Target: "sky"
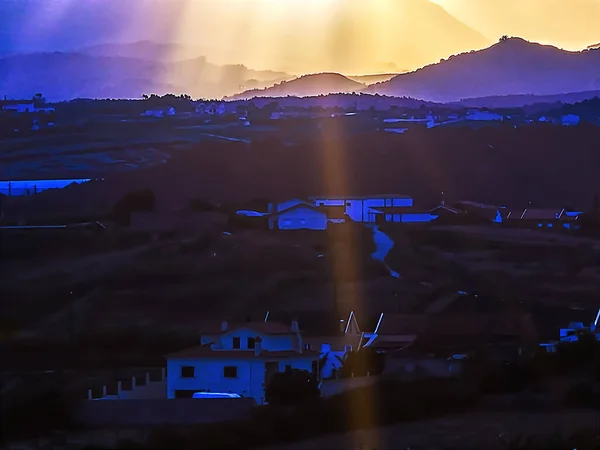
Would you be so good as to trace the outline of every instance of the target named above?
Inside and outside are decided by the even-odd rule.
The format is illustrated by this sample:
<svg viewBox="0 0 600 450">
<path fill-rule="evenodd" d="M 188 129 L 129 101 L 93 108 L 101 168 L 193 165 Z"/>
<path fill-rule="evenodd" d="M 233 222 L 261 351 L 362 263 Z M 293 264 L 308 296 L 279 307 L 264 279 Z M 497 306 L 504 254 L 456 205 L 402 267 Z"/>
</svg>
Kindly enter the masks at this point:
<svg viewBox="0 0 600 450">
<path fill-rule="evenodd" d="M 65 51 L 103 43 L 121 43 L 149 40 L 190 45 L 216 64 L 241 63 L 252 68 L 282 70 L 297 74 L 325 71 L 338 71 L 348 74 L 390 72 L 415 69 L 457 53 L 489 46 L 505 34 L 575 50 L 600 42 L 600 0 L 208 0 L 0 0 L 0 14 L 3 24 L 0 28 L 0 52 Z"/>
</svg>

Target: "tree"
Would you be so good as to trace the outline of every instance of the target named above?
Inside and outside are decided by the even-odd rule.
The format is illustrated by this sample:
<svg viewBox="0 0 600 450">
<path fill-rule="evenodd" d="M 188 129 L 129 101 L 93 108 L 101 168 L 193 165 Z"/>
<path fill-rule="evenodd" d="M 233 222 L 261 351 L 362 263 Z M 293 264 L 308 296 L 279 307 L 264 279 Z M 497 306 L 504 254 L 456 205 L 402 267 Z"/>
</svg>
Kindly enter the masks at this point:
<svg viewBox="0 0 600 450">
<path fill-rule="evenodd" d="M 268 404 L 276 404 L 284 406 L 291 406 L 296 405 L 307 400 L 318 398 L 320 395 L 320 390 L 314 377 L 307 371 L 292 369 L 285 372 L 276 373 L 272 378 L 265 390 L 265 398 Z"/>
<path fill-rule="evenodd" d="M 505 42 L 509 40 L 509 36 L 508 35 L 504 35 L 500 37 L 499 42 Z"/>
<path fill-rule="evenodd" d="M 129 225 L 131 213 L 136 212 L 150 212 L 154 211 L 156 201 L 155 196 L 152 190 L 147 189 L 132 192 L 125 195 L 113 206 L 113 217 L 116 222 L 125 225 Z"/>
</svg>

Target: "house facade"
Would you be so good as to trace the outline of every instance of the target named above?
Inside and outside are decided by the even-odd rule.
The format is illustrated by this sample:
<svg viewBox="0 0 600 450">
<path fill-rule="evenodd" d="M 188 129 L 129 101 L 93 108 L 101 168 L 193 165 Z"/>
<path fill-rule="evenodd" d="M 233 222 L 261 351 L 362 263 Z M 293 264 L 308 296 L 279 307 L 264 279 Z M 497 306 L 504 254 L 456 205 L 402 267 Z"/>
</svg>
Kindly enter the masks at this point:
<svg viewBox="0 0 600 450">
<path fill-rule="evenodd" d="M 265 389 L 274 374 L 291 369 L 303 370 L 318 374 L 319 352 L 305 349 L 297 322 L 292 322 L 292 326 L 267 322 L 247 323 L 229 326 L 227 322 L 222 322 L 220 331 L 202 334 L 200 346 L 181 351 L 167 356 L 167 395 L 168 399 L 183 398 L 191 398 L 196 392 L 227 393 L 238 394 L 242 397 L 252 398 L 259 404 L 265 404 Z"/>
<path fill-rule="evenodd" d="M 346 214 L 352 221 L 366 223 L 375 223 L 378 214 L 375 209 L 385 207 L 413 207 L 413 201 L 411 197 L 405 195 L 385 194 L 384 195 L 362 196 L 323 196 L 311 197 L 308 199 L 317 206 L 324 206 L 328 207 L 337 206 L 344 206 Z"/>
<path fill-rule="evenodd" d="M 328 226 L 328 220 L 327 213 L 305 202 L 301 202 L 270 214 L 269 219 L 269 228 L 281 230 L 298 230 L 302 229 L 317 230 L 326 230 Z"/>
</svg>

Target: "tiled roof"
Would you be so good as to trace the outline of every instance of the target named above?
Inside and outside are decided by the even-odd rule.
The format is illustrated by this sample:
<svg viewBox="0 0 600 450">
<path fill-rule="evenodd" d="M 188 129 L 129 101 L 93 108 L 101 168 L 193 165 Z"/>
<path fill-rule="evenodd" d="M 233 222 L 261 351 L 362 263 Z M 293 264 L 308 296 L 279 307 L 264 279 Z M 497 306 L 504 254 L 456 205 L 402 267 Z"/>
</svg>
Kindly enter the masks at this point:
<svg viewBox="0 0 600 450">
<path fill-rule="evenodd" d="M 289 325 L 278 322 L 269 321 L 269 322 L 260 321 L 252 322 L 238 322 L 228 323 L 225 331 L 222 331 L 222 321 L 207 321 L 200 326 L 199 330 L 202 335 L 218 335 L 240 329 L 245 328 L 256 332 L 260 334 L 272 335 L 291 334 L 291 322 Z"/>
<path fill-rule="evenodd" d="M 343 351 L 346 345 L 351 345 L 353 350 L 357 350 L 360 340 L 360 335 L 338 335 L 336 336 L 318 336 L 303 338 L 302 341 L 303 345 L 310 345 L 310 349 L 313 351 L 320 351 L 322 344 L 330 344 L 333 351 Z"/>
<path fill-rule="evenodd" d="M 304 202 L 302 203 L 295 204 L 285 209 L 281 210 L 282 211 L 273 212 L 270 217 L 276 217 L 289 212 L 296 209 L 301 208 L 309 209 L 317 212 L 324 213 L 326 211 L 322 211 L 321 208 L 312 205 Z"/>
<path fill-rule="evenodd" d="M 413 198 L 411 196 L 403 194 L 375 194 L 371 195 L 355 195 L 357 196 L 349 195 L 328 195 L 312 196 L 308 198 L 313 199 L 329 199 L 336 200 L 334 199 L 353 200 L 381 199 L 384 198 L 388 199 L 390 198 L 394 199 L 396 198 L 409 199 Z"/>
<path fill-rule="evenodd" d="M 207 358 L 234 359 L 253 359 L 257 358 L 264 359 L 308 358 L 318 359 L 320 351 L 304 351 L 301 353 L 293 350 L 283 351 L 262 351 L 259 355 L 255 355 L 255 350 L 213 350 L 210 345 L 203 345 L 186 349 L 167 355 L 166 359 L 184 359 Z"/>
</svg>

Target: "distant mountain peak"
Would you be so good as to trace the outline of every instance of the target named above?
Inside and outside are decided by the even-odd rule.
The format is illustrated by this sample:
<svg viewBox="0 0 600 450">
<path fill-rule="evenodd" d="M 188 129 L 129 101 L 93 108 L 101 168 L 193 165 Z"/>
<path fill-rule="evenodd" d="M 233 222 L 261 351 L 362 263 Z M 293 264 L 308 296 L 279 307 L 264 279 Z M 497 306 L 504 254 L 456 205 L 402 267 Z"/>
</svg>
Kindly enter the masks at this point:
<svg viewBox="0 0 600 450">
<path fill-rule="evenodd" d="M 386 82 L 370 86 L 365 92 L 396 96 L 406 96 L 439 102 L 455 102 L 467 97 L 484 97 L 522 94 L 545 95 L 561 94 L 567 92 L 580 92 L 600 89 L 600 52 L 576 52 L 563 50 L 553 46 L 528 41 L 522 38 L 505 36 L 488 48 L 461 54 L 406 74 L 401 74 Z"/>
</svg>

